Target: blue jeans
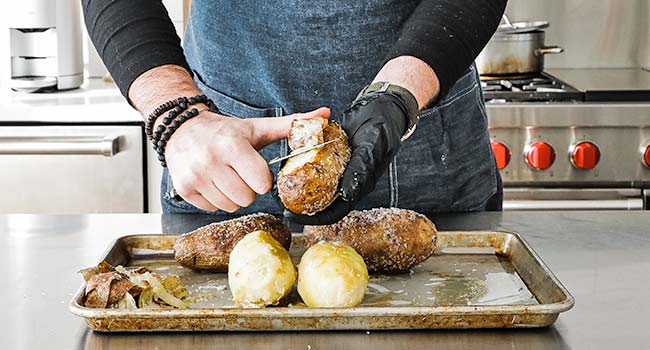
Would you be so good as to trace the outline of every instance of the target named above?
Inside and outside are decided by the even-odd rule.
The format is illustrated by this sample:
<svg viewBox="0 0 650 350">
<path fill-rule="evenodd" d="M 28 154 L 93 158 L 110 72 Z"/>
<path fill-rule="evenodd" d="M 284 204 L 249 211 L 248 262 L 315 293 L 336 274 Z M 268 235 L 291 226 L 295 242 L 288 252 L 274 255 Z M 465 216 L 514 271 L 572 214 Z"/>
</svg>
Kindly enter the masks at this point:
<svg viewBox="0 0 650 350">
<path fill-rule="evenodd" d="M 360 201 L 356 209 L 367 209 L 375 207 L 401 207 L 423 212 L 459 212 L 493 210 L 501 210 L 502 196 L 502 182 L 491 150 L 487 125 L 487 117 L 476 69 L 473 65 L 457 82 L 445 97 L 432 107 L 420 112 L 421 117 L 415 133 L 404 143 L 385 174 L 378 180 L 376 189 Z M 258 108 L 239 101 L 213 89 L 198 78 L 196 83 L 219 107 L 224 114 L 239 117 L 274 117 L 281 116 L 285 113 L 281 107 Z M 167 213 L 207 213 L 182 200 L 175 198 L 171 178 L 165 168 L 161 187 L 163 211 Z M 259 196 L 250 207 L 240 209 L 237 215 L 263 211 L 280 215 L 280 209 L 270 195 Z M 260 152 L 266 160 L 287 154 L 288 148 L 285 139 L 266 148 Z M 272 166 L 272 172 L 277 173 L 277 166 Z"/>
</svg>

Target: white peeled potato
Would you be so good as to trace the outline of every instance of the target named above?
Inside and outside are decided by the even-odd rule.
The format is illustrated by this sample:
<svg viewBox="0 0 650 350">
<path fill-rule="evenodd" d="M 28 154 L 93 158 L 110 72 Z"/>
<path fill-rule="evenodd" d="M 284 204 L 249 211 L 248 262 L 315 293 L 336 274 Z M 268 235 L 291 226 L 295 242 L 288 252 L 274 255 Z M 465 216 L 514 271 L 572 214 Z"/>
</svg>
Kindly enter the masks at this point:
<svg viewBox="0 0 650 350">
<path fill-rule="evenodd" d="M 291 291 L 296 279 L 296 272 L 288 252 L 268 233 L 264 231 L 256 231 L 248 234 L 235 245 L 229 257 L 228 279 L 230 288 L 236 305 L 246 307 L 263 307 L 269 305 L 275 305 Z"/>
<path fill-rule="evenodd" d="M 339 242 L 319 242 L 308 249 L 302 257 L 299 265 L 298 292 L 307 306 L 312 307 L 353 307 L 358 305 L 362 302 L 368 283 L 368 271 L 362 257 L 353 249 L 349 246 Z"/>
</svg>

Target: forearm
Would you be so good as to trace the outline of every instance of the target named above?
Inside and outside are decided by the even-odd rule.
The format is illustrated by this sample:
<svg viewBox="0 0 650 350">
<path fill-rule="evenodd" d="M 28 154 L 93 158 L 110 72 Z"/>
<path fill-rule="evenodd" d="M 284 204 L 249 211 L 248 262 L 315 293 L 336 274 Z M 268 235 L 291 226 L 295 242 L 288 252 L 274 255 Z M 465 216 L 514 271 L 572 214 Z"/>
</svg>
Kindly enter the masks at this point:
<svg viewBox="0 0 650 350">
<path fill-rule="evenodd" d="M 410 56 L 417 57 L 433 69 L 439 82 L 439 98 L 444 96 L 471 64 L 495 31 L 505 9 L 506 0 L 422 0 L 408 20 L 403 24 L 401 33 L 396 43 L 387 57 L 387 61 L 404 56 Z"/>
<path fill-rule="evenodd" d="M 420 59 L 410 56 L 400 56 L 387 62 L 376 76 L 373 82 L 387 82 L 404 87 L 412 93 L 417 100 L 419 109 L 424 108 L 429 102 L 437 97 L 440 91 L 440 87 L 438 79 L 432 68 L 426 63 Z"/>
<path fill-rule="evenodd" d="M 145 72 L 135 79 L 128 90 L 128 95 L 134 106 L 141 112 L 143 116 L 146 116 L 157 107 L 167 101 L 184 96 L 188 97 L 198 95 L 202 93 L 196 85 L 187 70 L 183 67 L 175 65 L 165 65 L 153 68 Z"/>
</svg>

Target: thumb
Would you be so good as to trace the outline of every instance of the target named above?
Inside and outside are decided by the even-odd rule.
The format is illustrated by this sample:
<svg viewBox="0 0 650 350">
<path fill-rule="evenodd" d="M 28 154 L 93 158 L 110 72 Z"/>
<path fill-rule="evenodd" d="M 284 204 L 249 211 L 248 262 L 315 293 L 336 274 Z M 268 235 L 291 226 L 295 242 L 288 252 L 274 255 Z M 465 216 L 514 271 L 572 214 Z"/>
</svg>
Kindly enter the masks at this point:
<svg viewBox="0 0 650 350">
<path fill-rule="evenodd" d="M 253 139 L 251 143 L 259 150 L 269 144 L 287 137 L 293 121 L 298 119 L 321 118 L 328 119 L 332 113 L 328 107 L 319 107 L 321 108 L 305 113 L 297 113 L 282 117 L 252 118 L 247 120 L 251 122 L 253 127 Z"/>
</svg>

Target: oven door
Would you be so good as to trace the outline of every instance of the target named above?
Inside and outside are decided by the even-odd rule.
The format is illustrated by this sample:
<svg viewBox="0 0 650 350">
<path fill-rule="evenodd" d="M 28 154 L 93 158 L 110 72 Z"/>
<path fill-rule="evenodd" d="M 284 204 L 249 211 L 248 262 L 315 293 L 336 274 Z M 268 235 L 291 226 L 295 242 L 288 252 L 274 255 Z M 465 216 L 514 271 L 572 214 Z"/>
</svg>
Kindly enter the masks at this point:
<svg viewBox="0 0 650 350">
<path fill-rule="evenodd" d="M 76 125 L 64 126 L 0 126 L 0 186 L 2 193 L 0 200 L 0 213 L 71 213 L 116 212 L 142 213 L 145 209 L 144 204 L 145 193 L 144 178 L 143 138 L 141 127 L 137 125 L 107 126 Z"/>
<path fill-rule="evenodd" d="M 644 195 L 642 189 L 560 189 L 538 188 L 504 188 L 503 210 L 643 210 L 645 206 L 644 203 Z"/>
</svg>

